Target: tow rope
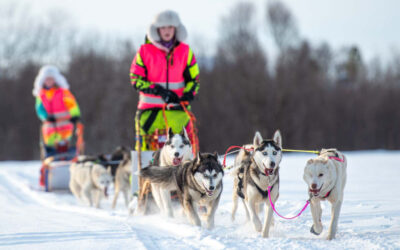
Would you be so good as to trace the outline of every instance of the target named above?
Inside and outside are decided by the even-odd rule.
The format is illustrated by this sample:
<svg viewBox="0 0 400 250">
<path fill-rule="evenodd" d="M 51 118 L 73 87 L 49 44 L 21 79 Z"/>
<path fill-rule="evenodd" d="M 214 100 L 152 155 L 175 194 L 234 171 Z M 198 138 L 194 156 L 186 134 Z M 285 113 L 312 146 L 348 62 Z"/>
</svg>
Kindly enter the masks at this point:
<svg viewBox="0 0 400 250">
<path fill-rule="evenodd" d="M 247 149 L 243 147 L 239 146 L 230 146 L 226 151 L 224 156 L 223 165 L 222 163 L 223 169 L 227 169 L 226 164 L 226 158 L 228 154 L 228 153 L 231 149 L 238 148 L 243 149 L 249 152 L 254 150 L 253 148 L 249 148 Z"/>
<path fill-rule="evenodd" d="M 234 153 L 238 151 L 240 150 L 233 151 L 235 152 L 227 153 L 230 151 L 235 148 L 243 149 L 249 152 L 253 151 L 255 149 L 253 148 L 246 148 L 239 146 L 230 146 L 226 151 L 224 157 L 223 164 L 222 164 L 224 169 L 230 169 L 226 167 L 226 159 L 227 155 Z M 320 152 L 321 151 L 313 150 L 305 150 L 287 149 L 282 149 L 282 151 L 287 152 L 299 152 L 308 153 L 319 154 Z M 338 157 L 339 161 L 341 161 L 343 160 L 340 160 Z"/>
<path fill-rule="evenodd" d="M 271 206 L 274 212 L 280 217 L 284 219 L 289 220 L 294 219 L 300 216 L 305 210 L 309 204 L 310 202 L 310 200 L 307 200 L 305 205 L 298 214 L 292 217 L 287 217 L 283 216 L 280 214 L 278 212 L 275 208 L 275 206 L 272 201 L 271 198 L 271 193 L 270 195 L 271 190 L 271 186 L 268 186 L 268 195 Z"/>
</svg>

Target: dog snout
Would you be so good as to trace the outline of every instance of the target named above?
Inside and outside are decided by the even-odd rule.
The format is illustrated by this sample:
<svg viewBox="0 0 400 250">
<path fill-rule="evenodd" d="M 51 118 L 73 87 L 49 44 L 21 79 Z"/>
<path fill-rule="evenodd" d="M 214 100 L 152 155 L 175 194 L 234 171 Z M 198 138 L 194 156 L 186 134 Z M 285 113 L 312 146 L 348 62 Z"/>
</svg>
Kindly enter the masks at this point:
<svg viewBox="0 0 400 250">
<path fill-rule="evenodd" d="M 175 152 L 174 156 L 177 157 L 179 157 L 179 152 Z"/>
<path fill-rule="evenodd" d="M 317 188 L 317 184 L 313 183 L 311 186 L 312 189 L 316 189 Z"/>
<path fill-rule="evenodd" d="M 273 167 L 271 168 L 275 167 L 275 162 L 270 162 L 270 167 Z"/>
<path fill-rule="evenodd" d="M 210 186 L 209 189 L 211 191 L 212 191 L 216 188 L 214 186 Z"/>
</svg>

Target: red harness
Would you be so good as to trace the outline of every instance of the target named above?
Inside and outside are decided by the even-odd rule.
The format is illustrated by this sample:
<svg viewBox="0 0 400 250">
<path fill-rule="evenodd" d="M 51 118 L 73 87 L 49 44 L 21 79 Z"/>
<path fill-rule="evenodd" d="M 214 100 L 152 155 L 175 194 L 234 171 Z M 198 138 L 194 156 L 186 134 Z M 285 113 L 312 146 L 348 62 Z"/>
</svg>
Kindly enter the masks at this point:
<svg viewBox="0 0 400 250">
<path fill-rule="evenodd" d="M 344 159 L 340 159 L 339 157 L 331 156 L 327 158 L 334 160 L 341 162 L 344 162 Z M 332 190 L 331 190 L 322 198 L 327 198 L 330 194 Z"/>
</svg>

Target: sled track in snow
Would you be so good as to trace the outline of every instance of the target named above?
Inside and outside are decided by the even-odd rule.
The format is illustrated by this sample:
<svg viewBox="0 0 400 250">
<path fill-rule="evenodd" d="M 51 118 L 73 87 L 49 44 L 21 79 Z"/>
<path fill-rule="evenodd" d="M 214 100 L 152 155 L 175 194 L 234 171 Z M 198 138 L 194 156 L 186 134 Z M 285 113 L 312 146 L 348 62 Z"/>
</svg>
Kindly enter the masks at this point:
<svg viewBox="0 0 400 250">
<path fill-rule="evenodd" d="M 38 181 L 39 162 L 0 162 L 0 249 L 69 249 L 77 247 L 83 249 L 122 249 L 126 248 L 145 249 L 259 249 L 268 248 L 311 249 L 319 248 L 340 249 L 400 249 L 400 199 L 393 195 L 400 187 L 398 180 L 399 172 L 400 153 L 377 152 L 348 153 L 348 181 L 345 191 L 345 198 L 340 218 L 337 239 L 329 242 L 324 240 L 330 217 L 330 204 L 322 203 L 324 231 L 321 236 L 314 236 L 308 232 L 312 222 L 309 209 L 299 218 L 293 221 L 285 221 L 275 217 L 275 226 L 271 228 L 271 238 L 262 239 L 245 220 L 244 211 L 240 203 L 236 221 L 230 222 L 232 178 L 227 174 L 224 178 L 224 190 L 216 215 L 215 228 L 211 231 L 190 225 L 182 215 L 180 210 L 175 211 L 176 218 L 170 219 L 157 215 L 128 217 L 121 198 L 116 211 L 111 210 L 111 199 L 102 202 L 104 209 L 91 208 L 77 202 L 70 193 L 46 193 L 31 189 Z M 285 215 L 289 215 L 297 211 L 306 198 L 305 185 L 302 180 L 303 163 L 308 159 L 308 155 L 293 155 L 283 158 L 281 170 L 281 185 L 280 196 L 276 206 L 279 212 Z M 378 176 L 376 166 L 380 166 Z"/>
</svg>

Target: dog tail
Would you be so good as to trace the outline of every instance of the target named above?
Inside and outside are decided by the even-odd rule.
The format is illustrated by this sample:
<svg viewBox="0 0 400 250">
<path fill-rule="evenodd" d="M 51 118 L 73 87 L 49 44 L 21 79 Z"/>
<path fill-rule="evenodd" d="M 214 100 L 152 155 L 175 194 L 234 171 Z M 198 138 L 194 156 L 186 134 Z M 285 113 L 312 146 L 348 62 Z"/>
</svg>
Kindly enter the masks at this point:
<svg viewBox="0 0 400 250">
<path fill-rule="evenodd" d="M 175 182 L 176 178 L 177 168 L 175 167 L 165 167 L 153 166 L 149 166 L 140 170 L 139 175 L 145 179 L 151 180 L 150 181 L 150 182 L 162 185 L 162 186 L 166 186 L 177 183 Z"/>
</svg>

